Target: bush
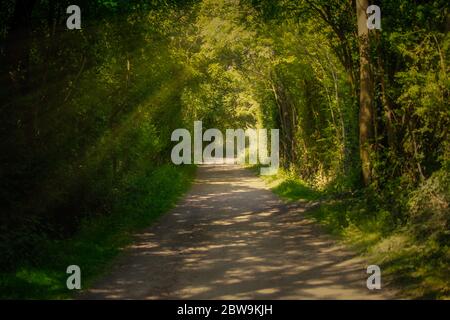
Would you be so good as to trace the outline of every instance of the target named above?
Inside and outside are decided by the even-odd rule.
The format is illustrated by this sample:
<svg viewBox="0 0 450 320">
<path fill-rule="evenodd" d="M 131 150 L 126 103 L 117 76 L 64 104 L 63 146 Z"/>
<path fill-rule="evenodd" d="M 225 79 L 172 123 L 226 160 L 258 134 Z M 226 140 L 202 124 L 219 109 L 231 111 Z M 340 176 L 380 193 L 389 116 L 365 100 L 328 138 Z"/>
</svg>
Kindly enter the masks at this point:
<svg viewBox="0 0 450 320">
<path fill-rule="evenodd" d="M 423 182 L 417 190 L 413 192 L 409 202 L 410 219 L 409 223 L 415 235 L 421 239 L 431 239 L 436 241 L 441 244 L 446 245 L 450 245 L 450 211 L 449 207 L 450 193 L 450 174 L 448 170 L 443 169 L 434 173 L 430 178 Z"/>
</svg>

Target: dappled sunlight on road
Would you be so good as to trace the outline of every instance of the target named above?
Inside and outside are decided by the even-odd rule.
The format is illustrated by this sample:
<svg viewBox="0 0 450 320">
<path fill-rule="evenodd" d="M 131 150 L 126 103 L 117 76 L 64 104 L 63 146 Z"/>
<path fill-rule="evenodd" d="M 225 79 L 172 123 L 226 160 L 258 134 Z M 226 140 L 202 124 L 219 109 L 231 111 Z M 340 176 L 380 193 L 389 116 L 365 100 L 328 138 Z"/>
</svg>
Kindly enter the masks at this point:
<svg viewBox="0 0 450 320">
<path fill-rule="evenodd" d="M 227 165 L 219 166 L 206 165 L 199 168 L 198 177 L 192 189 L 177 206 L 146 231 L 136 236 L 136 242 L 128 248 L 112 273 L 100 281 L 86 294 L 85 298 L 184 299 L 337 299 L 355 298 L 366 299 L 383 297 L 378 293 L 370 292 L 366 287 L 365 265 L 323 233 L 313 223 L 302 216 L 305 206 L 296 204 L 284 204 L 267 188 L 262 180 L 240 167 Z"/>
</svg>

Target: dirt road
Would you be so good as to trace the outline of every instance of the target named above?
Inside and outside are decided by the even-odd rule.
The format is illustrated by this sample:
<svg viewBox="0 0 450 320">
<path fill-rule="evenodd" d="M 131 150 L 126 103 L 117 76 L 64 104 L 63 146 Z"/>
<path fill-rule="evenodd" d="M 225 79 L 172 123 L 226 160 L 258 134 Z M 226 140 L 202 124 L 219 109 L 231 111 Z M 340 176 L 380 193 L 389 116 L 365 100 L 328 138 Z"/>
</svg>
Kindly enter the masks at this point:
<svg viewBox="0 0 450 320">
<path fill-rule="evenodd" d="M 82 299 L 369 299 L 391 297 L 387 291 L 369 291 L 366 286 L 366 266 L 363 262 L 322 232 L 317 226 L 303 217 L 302 212 L 307 209 L 301 205 L 286 205 L 266 187 L 265 183 L 251 172 L 236 166 L 205 166 L 199 167 L 196 181 L 191 190 L 179 204 L 152 226 L 136 236 L 136 240 L 117 261 L 113 270 L 82 295 Z"/>
</svg>

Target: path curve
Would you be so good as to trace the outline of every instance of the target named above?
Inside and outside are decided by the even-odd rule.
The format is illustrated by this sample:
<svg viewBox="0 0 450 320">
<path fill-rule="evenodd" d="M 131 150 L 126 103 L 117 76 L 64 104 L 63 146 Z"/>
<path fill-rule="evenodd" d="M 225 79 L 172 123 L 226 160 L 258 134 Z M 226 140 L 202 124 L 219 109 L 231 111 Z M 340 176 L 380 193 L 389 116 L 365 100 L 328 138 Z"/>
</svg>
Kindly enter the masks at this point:
<svg viewBox="0 0 450 320">
<path fill-rule="evenodd" d="M 220 166 L 204 165 L 198 168 L 197 178 L 191 190 L 176 207 L 143 232 L 137 235 L 134 244 L 124 250 L 111 271 L 80 296 L 84 299 L 375 299 L 389 298 L 390 294 L 384 290 L 371 292 L 366 286 L 366 266 L 363 261 L 325 234 L 314 223 L 303 217 L 304 205 L 290 206 L 285 204 L 266 187 L 265 183 L 251 172 L 238 166 L 224 165 Z"/>
</svg>

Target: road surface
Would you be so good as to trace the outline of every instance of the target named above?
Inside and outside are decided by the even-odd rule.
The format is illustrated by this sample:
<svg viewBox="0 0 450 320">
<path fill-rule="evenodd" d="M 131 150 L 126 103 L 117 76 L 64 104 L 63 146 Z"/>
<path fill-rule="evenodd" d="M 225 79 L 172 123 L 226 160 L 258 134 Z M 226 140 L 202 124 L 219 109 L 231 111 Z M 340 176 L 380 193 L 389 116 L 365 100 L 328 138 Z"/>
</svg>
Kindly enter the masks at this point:
<svg viewBox="0 0 450 320">
<path fill-rule="evenodd" d="M 264 181 L 250 171 L 237 166 L 224 165 L 220 166 L 204 165 L 198 168 L 197 178 L 190 191 L 179 204 L 150 227 L 136 236 L 135 242 L 119 257 L 110 272 L 95 283 L 91 288 L 80 295 L 82 299 L 380 299 L 392 297 L 386 290 L 371 291 L 366 288 L 366 264 L 351 252 L 328 236 L 316 225 L 301 214 L 307 209 L 306 204 L 286 205 L 268 189 Z"/>
</svg>

